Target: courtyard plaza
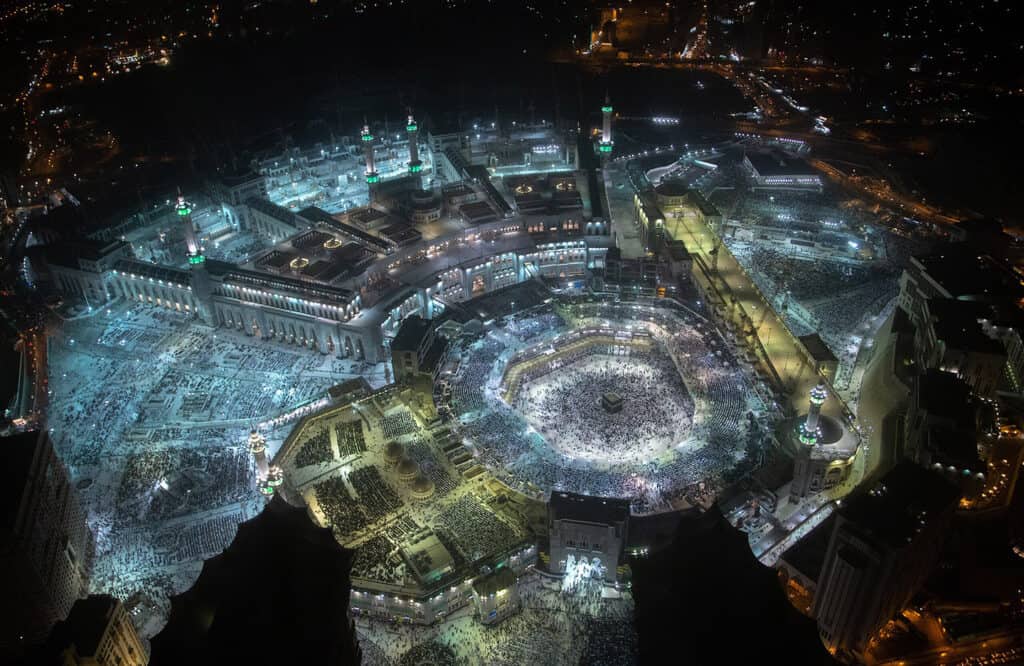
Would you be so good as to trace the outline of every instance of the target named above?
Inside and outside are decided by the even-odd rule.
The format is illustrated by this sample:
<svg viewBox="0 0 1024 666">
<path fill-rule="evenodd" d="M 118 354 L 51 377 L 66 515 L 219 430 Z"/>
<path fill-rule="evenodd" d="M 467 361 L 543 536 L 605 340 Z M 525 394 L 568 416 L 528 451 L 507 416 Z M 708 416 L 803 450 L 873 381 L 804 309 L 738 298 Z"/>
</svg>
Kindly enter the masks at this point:
<svg viewBox="0 0 1024 666">
<path fill-rule="evenodd" d="M 543 528 L 544 504 L 513 492 L 479 468 L 447 427 L 437 425 L 432 414 L 420 412 L 418 403 L 408 391 L 388 389 L 335 407 L 328 407 L 299 421 L 274 461 L 285 470 L 289 491 L 302 498 L 319 524 L 331 528 L 339 544 L 356 551 L 352 574 L 355 591 L 384 589 L 419 598 L 443 583 L 444 589 L 478 573 L 479 563 L 532 543 L 536 532 Z M 419 555 L 428 543 L 439 543 L 433 564 Z"/>
<path fill-rule="evenodd" d="M 207 327 L 185 315 L 141 305 L 114 302 L 64 323 L 62 332 L 50 339 L 50 432 L 80 494 L 98 541 L 92 588 L 128 600 L 143 599 L 140 624 L 147 635 L 161 627 L 169 596 L 183 591 L 192 585 L 204 559 L 220 552 L 233 538 L 239 523 L 255 515 L 263 506 L 246 440 L 252 425 L 287 415 L 320 401 L 328 387 L 360 375 L 379 385 L 384 384 L 384 369 L 249 338 L 241 333 Z M 265 431 L 271 453 L 279 447 L 295 418 L 282 418 Z"/>
<path fill-rule="evenodd" d="M 631 498 L 635 513 L 650 513 L 688 506 L 723 483 L 723 474 L 738 466 L 749 465 L 743 443 L 743 418 L 748 412 L 763 420 L 775 418 L 712 324 L 683 309 L 677 313 L 661 308 L 640 309 L 598 303 L 569 306 L 563 313 L 574 322 L 570 327 L 563 324 L 526 341 L 504 330 L 494 330 L 451 359 L 442 372 L 442 411 L 448 409 L 458 421 L 456 428 L 482 464 L 511 488 L 541 499 L 553 490 L 567 490 L 592 495 Z M 592 412 L 579 402 L 588 399 L 589 382 L 571 371 L 563 376 L 564 362 L 577 360 L 577 352 L 596 351 L 597 372 L 604 374 L 605 388 L 629 385 L 631 368 L 620 378 L 614 373 L 634 363 L 633 355 L 643 348 L 658 349 L 659 373 L 673 371 L 677 406 L 639 390 L 618 415 L 605 412 L 598 403 Z M 545 404 L 508 403 L 508 393 L 515 395 L 518 381 L 533 374 L 545 375 L 543 391 L 554 391 L 566 397 L 558 409 L 558 425 L 545 426 L 554 440 L 550 441 L 530 423 L 531 412 Z M 651 448 L 649 438 L 635 433 L 658 433 L 668 418 L 681 427 Z M 631 424 L 628 432 L 613 427 L 623 416 Z M 598 437 L 606 420 L 608 438 Z M 591 396 L 597 401 L 604 389 Z"/>
</svg>

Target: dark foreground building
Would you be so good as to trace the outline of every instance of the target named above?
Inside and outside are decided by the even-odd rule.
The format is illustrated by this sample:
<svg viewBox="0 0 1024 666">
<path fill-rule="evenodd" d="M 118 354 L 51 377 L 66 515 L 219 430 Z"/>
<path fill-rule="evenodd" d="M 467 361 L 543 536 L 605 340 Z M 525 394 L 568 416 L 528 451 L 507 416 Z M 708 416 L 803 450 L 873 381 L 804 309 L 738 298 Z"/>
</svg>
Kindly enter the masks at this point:
<svg viewBox="0 0 1024 666">
<path fill-rule="evenodd" d="M 148 663 L 148 655 L 136 632 L 131 620 L 122 603 L 114 597 L 107 595 L 92 595 L 76 602 L 66 620 L 57 624 L 37 658 L 31 662 L 40 666 L 144 666 Z"/>
<path fill-rule="evenodd" d="M 744 534 L 733 528 L 715 506 L 703 514 L 683 517 L 671 545 L 633 563 L 633 592 L 636 604 L 635 619 L 640 649 L 640 664 L 657 664 L 829 664 L 834 663 L 819 639 L 814 622 L 794 609 L 785 596 L 775 572 L 759 563 L 752 553 Z"/>
<path fill-rule="evenodd" d="M 89 586 L 95 547 L 94 537 L 86 522 L 86 516 L 65 468 L 57 456 L 49 437 L 45 432 L 27 432 L 3 439 L 5 481 L 0 487 L 0 576 L 4 599 L 0 604 L 0 663 L 20 655 L 27 649 L 44 641 L 53 625 L 66 617 L 77 599 L 85 595 Z"/>
<path fill-rule="evenodd" d="M 295 508 L 276 495 L 259 516 L 240 525 L 235 539 L 222 554 L 207 560 L 197 581 L 187 592 L 172 598 L 171 616 L 164 630 L 152 640 L 151 665 L 188 664 L 313 664 L 343 666 L 360 664 L 360 652 L 348 611 L 352 554 L 337 544 L 330 529 L 314 526 L 304 508 Z"/>
</svg>

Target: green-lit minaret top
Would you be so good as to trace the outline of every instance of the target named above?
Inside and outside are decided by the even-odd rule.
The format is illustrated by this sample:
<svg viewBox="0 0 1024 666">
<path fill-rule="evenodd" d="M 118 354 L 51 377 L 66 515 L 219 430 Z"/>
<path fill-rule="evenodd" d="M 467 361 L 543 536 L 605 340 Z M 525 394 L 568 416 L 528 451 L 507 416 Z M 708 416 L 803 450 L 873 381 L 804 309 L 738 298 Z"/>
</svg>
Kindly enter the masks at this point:
<svg viewBox="0 0 1024 666">
<path fill-rule="evenodd" d="M 408 171 L 411 176 L 420 173 L 422 169 L 422 163 L 418 157 L 418 126 L 410 110 L 408 117 L 407 128 L 409 144 L 409 149 L 410 159 L 408 165 Z"/>
<path fill-rule="evenodd" d="M 364 124 L 360 137 L 364 147 L 365 163 L 365 173 L 367 184 L 374 184 L 379 182 L 379 175 L 375 169 L 373 140 L 374 138 L 370 131 L 368 124 Z"/>
<path fill-rule="evenodd" d="M 602 130 L 601 139 L 598 148 L 601 153 L 608 154 L 612 152 L 613 148 L 611 121 L 613 109 L 608 94 L 606 93 L 605 104 L 601 107 L 602 115 Z"/>
<path fill-rule="evenodd" d="M 177 215 L 181 222 L 188 253 L 188 261 L 190 265 L 201 265 L 205 260 L 191 218 L 192 206 L 180 193 L 174 206 Z"/>
</svg>

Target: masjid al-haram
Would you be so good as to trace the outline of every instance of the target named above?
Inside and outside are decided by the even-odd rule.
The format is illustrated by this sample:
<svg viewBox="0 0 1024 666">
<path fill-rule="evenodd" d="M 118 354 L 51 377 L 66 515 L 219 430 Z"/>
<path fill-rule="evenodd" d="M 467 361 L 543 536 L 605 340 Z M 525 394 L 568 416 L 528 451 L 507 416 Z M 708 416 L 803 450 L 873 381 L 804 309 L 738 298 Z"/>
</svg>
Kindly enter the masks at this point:
<svg viewBox="0 0 1024 666">
<path fill-rule="evenodd" d="M 889 270 L 875 229 L 839 219 L 839 209 L 818 181 L 770 195 L 733 189 L 753 178 L 743 165 L 747 152 L 779 150 L 777 143 L 743 136 L 704 149 L 661 147 L 645 154 L 616 156 L 594 149 L 604 182 L 589 179 L 570 137 L 544 125 L 512 135 L 546 161 L 531 170 L 498 167 L 485 179 L 452 151 L 427 152 L 426 171 L 400 173 L 397 155 L 419 142 L 419 128 L 411 116 L 406 137 L 379 155 L 369 125 L 352 151 L 318 155 L 316 172 L 345 173 L 361 158 L 366 181 L 345 193 L 298 190 L 318 182 L 298 166 L 289 186 L 277 185 L 282 159 L 261 162 L 266 174 L 228 183 L 246 193 L 242 204 L 179 194 L 118 238 L 86 246 L 97 272 L 84 271 L 75 256 L 51 255 L 47 268 L 69 297 L 49 349 L 49 429 L 86 505 L 97 538 L 94 586 L 127 599 L 144 636 L 160 631 L 172 596 L 190 588 L 204 561 L 230 543 L 237 528 L 277 494 L 302 507 L 354 554 L 350 608 L 371 664 L 433 655 L 440 660 L 490 656 L 494 663 L 521 663 L 553 653 L 570 663 L 614 643 L 627 661 L 635 649 L 631 615 L 630 573 L 622 554 L 645 552 L 621 525 L 614 539 L 590 544 L 559 532 L 594 511 L 585 502 L 623 502 L 625 522 L 709 507 L 738 480 L 792 456 L 810 389 L 822 380 L 817 347 L 796 336 L 812 327 L 840 344 L 823 408 L 841 432 L 808 457 L 804 490 L 774 501 L 758 491 L 735 497 L 730 518 L 748 534 L 753 552 L 770 560 L 788 537 L 777 516 L 749 508 L 777 503 L 779 516 L 791 516 L 821 491 L 849 484 L 859 437 L 849 426 L 848 392 L 893 285 L 860 276 Z M 819 232 L 825 242 L 792 245 L 785 257 L 774 257 L 779 239 L 808 233 L 775 210 L 789 197 L 788 215 L 837 216 Z M 523 643 L 509 627 L 539 625 L 553 612 L 565 620 L 547 642 Z M 859 320 L 842 318 L 826 301 L 860 295 L 876 301 Z M 791 273 L 813 264 L 821 273 L 813 295 L 800 292 Z M 642 248 L 665 243 L 669 261 L 656 263 Z M 479 592 L 481 584 L 509 591 L 499 604 Z M 742 283 L 715 283 L 712 266 L 724 277 L 733 266 Z M 514 587 L 493 577 L 504 570 L 514 573 Z M 876 254 L 851 251 L 853 237 Z"/>
<path fill-rule="evenodd" d="M 0 583 L 0 664 L 190 665 L 256 663 L 392 666 L 626 666 L 638 664 L 1024 664 L 1024 236 L 1013 178 L 1021 114 L 1020 39 L 994 39 L 1022 2 L 812 3 L 797 1 L 394 0 L 97 3 L 9 0 L 0 11 L 5 152 L 0 157 Z"/>
<path fill-rule="evenodd" d="M 846 201 L 809 167 L 804 145 L 740 134 L 706 147 L 663 145 L 621 156 L 611 150 L 612 112 L 606 102 L 593 140 L 546 125 L 481 129 L 481 143 L 514 141 L 534 156 L 529 163 L 476 165 L 458 151 L 458 136 L 430 134 L 425 144 L 411 114 L 404 136 L 377 138 L 368 122 L 351 145 L 268 157 L 215 192 L 181 193 L 65 252 L 52 251 L 27 277 L 51 282 L 64 297 L 48 348 L 47 429 L 82 499 L 97 541 L 92 587 L 124 599 L 143 637 L 159 634 L 175 596 L 189 589 L 202 569 L 274 496 L 300 507 L 352 552 L 350 611 L 368 663 L 515 663 L 635 658 L 630 558 L 649 552 L 644 521 L 706 510 L 720 501 L 756 556 L 768 564 L 832 512 L 821 499 L 847 492 L 870 467 L 858 450 L 875 432 L 853 418 L 874 335 L 891 310 L 897 265 L 914 241 L 887 234 L 872 213 Z M 762 154 L 786 155 L 792 166 L 781 182 L 764 179 Z M 790 469 L 792 480 L 772 481 L 778 469 Z M 561 619 L 549 634 L 540 630 L 553 615 Z M 340 176 L 359 169 L 362 183 Z"/>
</svg>

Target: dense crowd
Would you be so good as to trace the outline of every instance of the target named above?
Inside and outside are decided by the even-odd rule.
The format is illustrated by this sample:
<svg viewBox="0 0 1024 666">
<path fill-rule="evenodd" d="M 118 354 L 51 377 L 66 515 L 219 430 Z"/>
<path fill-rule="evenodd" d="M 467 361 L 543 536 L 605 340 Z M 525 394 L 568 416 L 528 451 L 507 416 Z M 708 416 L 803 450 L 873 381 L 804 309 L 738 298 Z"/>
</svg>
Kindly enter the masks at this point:
<svg viewBox="0 0 1024 666">
<path fill-rule="evenodd" d="M 372 521 L 376 520 L 402 506 L 402 502 L 398 495 L 382 477 L 376 466 L 368 465 L 353 471 L 348 479 L 358 495 L 359 501 L 368 518 Z"/>
<path fill-rule="evenodd" d="M 338 424 L 335 429 L 339 452 L 342 458 L 366 451 L 367 449 L 361 421 L 349 421 Z"/>
<path fill-rule="evenodd" d="M 548 312 L 534 316 L 517 317 L 508 320 L 505 326 L 507 332 L 524 342 L 531 340 L 542 334 L 560 327 L 566 324 L 557 313 Z"/>
<path fill-rule="evenodd" d="M 794 257 L 762 244 L 736 246 L 733 250 L 738 259 L 747 269 L 760 290 L 771 298 L 791 329 L 798 334 L 818 333 L 840 360 L 852 361 L 857 348 L 854 337 L 865 318 L 878 314 L 898 293 L 897 275 L 894 267 L 880 269 L 873 265 L 860 265 L 848 262 Z"/>
<path fill-rule="evenodd" d="M 379 421 L 384 437 L 388 439 L 394 439 L 415 432 L 418 428 L 417 424 L 407 409 L 402 410 L 382 417 Z"/>
<path fill-rule="evenodd" d="M 357 629 L 365 663 L 374 666 L 397 664 L 416 664 L 474 666 L 480 664 L 492 664 L 496 666 L 519 666 L 523 664 L 541 664 L 555 666 L 575 666 L 579 664 L 602 666 L 628 666 L 637 662 L 638 644 L 633 622 L 633 603 L 628 594 L 604 596 L 604 583 L 596 579 L 588 581 L 570 592 L 561 589 L 556 581 L 547 581 L 536 575 L 527 574 L 520 578 L 518 589 L 520 597 L 519 608 L 495 625 L 481 625 L 471 612 L 459 612 L 441 624 L 427 627 L 394 625 L 370 619 L 357 620 Z"/>
<path fill-rule="evenodd" d="M 326 429 L 320 429 L 303 442 L 295 456 L 295 463 L 296 467 L 302 467 L 331 461 L 333 458 L 333 453 L 331 449 L 330 434 Z"/>
<path fill-rule="evenodd" d="M 432 450 L 424 441 L 418 439 L 410 442 L 406 445 L 406 455 L 417 464 L 424 475 L 434 483 L 434 497 L 442 497 L 453 490 L 458 485 L 458 481 L 452 477 L 444 466 L 438 463 Z"/>
<path fill-rule="evenodd" d="M 763 406 L 737 364 L 734 354 L 713 326 L 686 310 L 645 309 L 596 303 L 572 306 L 569 313 L 578 326 L 627 322 L 635 328 L 642 321 L 670 355 L 687 388 L 695 407 L 690 435 L 667 455 L 644 463 L 596 465 L 573 456 L 571 450 L 554 451 L 543 435 L 529 426 L 520 411 L 504 403 L 493 389 L 481 391 L 480 387 L 496 387 L 506 360 L 521 348 L 491 334 L 476 342 L 458 361 L 458 371 L 452 379 L 450 405 L 461 433 L 475 445 L 480 461 L 505 482 L 528 493 L 567 490 L 589 494 L 631 498 L 635 512 L 663 510 L 679 498 L 713 493 L 725 475 L 742 464 L 745 454 L 743 420 L 748 412 L 762 410 Z M 548 429 L 562 429 L 570 416 L 564 416 Z M 578 400 L 571 402 L 564 412 L 571 412 Z M 623 413 L 635 408 L 628 400 Z"/>
<path fill-rule="evenodd" d="M 661 353 L 646 353 L 634 347 L 628 354 L 613 355 L 616 350 L 600 346 L 582 349 L 544 364 L 540 374 L 522 387 L 513 404 L 553 447 L 574 458 L 610 462 L 652 458 L 686 437 L 691 423 L 693 404 L 671 360 Z M 613 392 L 625 402 L 622 411 L 611 412 L 602 405 L 602 396 Z"/>
<path fill-rule="evenodd" d="M 404 567 L 401 557 L 392 541 L 385 536 L 381 535 L 372 538 L 358 547 L 354 558 L 351 572 L 351 576 L 391 584 L 402 584 Z"/>
<path fill-rule="evenodd" d="M 315 486 L 314 493 L 319 506 L 330 522 L 336 534 L 343 537 L 366 526 L 367 521 L 359 502 L 355 501 L 341 477 L 332 477 Z"/>
<path fill-rule="evenodd" d="M 436 517 L 436 528 L 442 530 L 451 537 L 467 560 L 472 562 L 490 553 L 494 553 L 513 546 L 519 539 L 514 531 L 494 514 L 483 507 L 474 495 L 465 495 L 443 509 Z"/>
</svg>

